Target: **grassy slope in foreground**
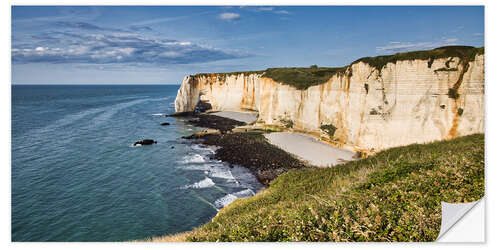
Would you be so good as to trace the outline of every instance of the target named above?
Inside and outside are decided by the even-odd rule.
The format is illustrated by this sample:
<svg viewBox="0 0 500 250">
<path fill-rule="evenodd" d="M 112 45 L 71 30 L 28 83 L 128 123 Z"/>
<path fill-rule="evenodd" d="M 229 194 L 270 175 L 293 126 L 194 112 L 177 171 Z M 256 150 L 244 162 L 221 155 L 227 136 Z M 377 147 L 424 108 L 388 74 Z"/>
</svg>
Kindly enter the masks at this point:
<svg viewBox="0 0 500 250">
<path fill-rule="evenodd" d="M 182 236 L 191 241 L 434 241 L 439 234 L 441 217 L 440 202 L 470 202 L 480 199 L 484 193 L 484 134 L 476 134 L 451 140 L 425 144 L 417 144 L 389 149 L 368 158 L 343 164 L 332 168 L 315 168 L 300 170 L 293 170 L 280 176 L 272 182 L 269 188 L 253 197 L 237 200 L 222 210 L 214 220 L 188 234 Z"/>
<path fill-rule="evenodd" d="M 432 65 L 434 60 L 444 58 L 456 57 L 460 59 L 459 63 L 467 63 L 474 60 L 476 54 L 484 54 L 484 47 L 477 48 L 469 46 L 446 46 L 430 50 L 406 52 L 398 53 L 391 55 L 361 58 L 353 62 L 348 66 L 334 68 L 330 67 L 319 67 L 315 66 L 307 67 L 269 68 L 263 71 L 232 72 L 228 73 L 204 73 L 196 74 L 195 76 L 215 77 L 221 80 L 230 75 L 237 75 L 241 74 L 248 75 L 253 73 L 260 74 L 264 77 L 268 77 L 277 82 L 292 86 L 298 89 L 306 89 L 311 86 L 322 84 L 328 81 L 333 75 L 340 74 L 349 74 L 348 69 L 354 64 L 361 62 L 366 63 L 375 68 L 380 72 L 387 64 L 407 60 L 427 60 L 429 69 Z M 437 71 L 454 71 L 447 69 L 440 69 Z"/>
</svg>

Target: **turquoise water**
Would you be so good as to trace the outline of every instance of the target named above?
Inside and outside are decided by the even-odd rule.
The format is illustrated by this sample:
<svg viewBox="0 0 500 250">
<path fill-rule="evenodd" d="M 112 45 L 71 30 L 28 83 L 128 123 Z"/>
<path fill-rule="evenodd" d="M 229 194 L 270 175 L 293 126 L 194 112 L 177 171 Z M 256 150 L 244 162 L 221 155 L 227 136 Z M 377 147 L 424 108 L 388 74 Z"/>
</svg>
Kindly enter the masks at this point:
<svg viewBox="0 0 500 250">
<path fill-rule="evenodd" d="M 174 102 L 178 87 L 174 85 L 150 86 L 69 86 L 35 86 L 13 85 L 12 93 L 12 241 L 125 241 L 169 234 L 190 230 L 210 220 L 218 210 L 236 198 L 250 196 L 262 188 L 251 173 L 244 168 L 209 159 L 215 148 L 194 144 L 180 137 L 201 129 L 186 124 L 183 119 L 163 116 L 174 111 Z M 132 147 L 133 142 L 143 139 L 153 139 L 159 142 L 155 145 Z M 163 122 L 170 122 L 171 126 L 159 126 Z"/>
</svg>

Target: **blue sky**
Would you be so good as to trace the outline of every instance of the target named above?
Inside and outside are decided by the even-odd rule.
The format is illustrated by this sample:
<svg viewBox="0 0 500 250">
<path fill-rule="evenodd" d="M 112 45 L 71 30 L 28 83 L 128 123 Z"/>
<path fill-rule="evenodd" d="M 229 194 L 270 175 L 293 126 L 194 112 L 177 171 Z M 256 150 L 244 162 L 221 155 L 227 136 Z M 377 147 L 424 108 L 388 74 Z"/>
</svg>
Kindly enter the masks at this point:
<svg viewBox="0 0 500 250">
<path fill-rule="evenodd" d="M 211 7 L 153 6 L 144 7 L 128 6 L 43 7 L 13 6 L 12 11 L 12 84 L 148 84 L 152 83 L 179 84 L 185 75 L 203 72 L 227 72 L 265 69 L 271 67 L 309 66 L 313 64 L 320 66 L 343 66 L 361 57 L 389 54 L 404 51 L 430 49 L 446 45 L 484 46 L 484 8 L 471 6 L 457 7 L 417 7 L 323 6 L 311 7 L 289 6 L 215 6 Z"/>
</svg>

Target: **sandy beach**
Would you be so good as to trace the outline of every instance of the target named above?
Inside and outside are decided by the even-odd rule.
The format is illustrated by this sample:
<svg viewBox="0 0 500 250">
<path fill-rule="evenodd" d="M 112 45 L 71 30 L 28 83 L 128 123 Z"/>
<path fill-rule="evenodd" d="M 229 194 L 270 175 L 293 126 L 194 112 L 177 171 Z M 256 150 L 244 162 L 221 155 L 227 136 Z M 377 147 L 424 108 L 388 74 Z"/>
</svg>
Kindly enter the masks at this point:
<svg viewBox="0 0 500 250">
<path fill-rule="evenodd" d="M 355 152 L 335 147 L 326 143 L 322 142 L 311 136 L 301 134 L 281 132 L 265 134 L 265 136 L 271 144 L 275 145 L 284 150 L 308 162 L 313 165 L 324 167 L 336 165 L 353 159 Z"/>
<path fill-rule="evenodd" d="M 257 113 L 253 112 L 246 112 L 228 111 L 222 111 L 218 112 L 209 113 L 212 115 L 231 119 L 249 124 L 254 122 L 257 118 Z"/>
</svg>

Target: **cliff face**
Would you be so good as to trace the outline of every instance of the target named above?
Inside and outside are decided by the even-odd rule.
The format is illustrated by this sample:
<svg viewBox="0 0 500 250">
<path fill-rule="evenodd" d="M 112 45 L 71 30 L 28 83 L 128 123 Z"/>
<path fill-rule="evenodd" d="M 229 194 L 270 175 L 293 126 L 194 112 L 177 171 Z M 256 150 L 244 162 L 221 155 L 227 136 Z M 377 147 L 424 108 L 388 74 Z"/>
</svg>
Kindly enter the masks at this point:
<svg viewBox="0 0 500 250">
<path fill-rule="evenodd" d="M 484 133 L 484 54 L 477 54 L 472 60 L 460 61 L 459 57 L 442 58 L 431 61 L 425 60 L 403 60 L 388 64 L 380 70 L 363 62 L 354 63 L 348 67 L 346 73 L 334 75 L 325 83 L 300 90 L 294 87 L 276 82 L 270 78 L 262 77 L 262 73 L 226 75 L 210 74 L 185 77 L 177 96 L 175 103 L 176 112 L 193 111 L 199 99 L 209 101 L 214 110 L 254 110 L 259 112 L 259 119 L 268 124 L 281 124 L 285 121 L 292 121 L 294 129 L 312 133 L 325 134 L 320 127 L 324 125 L 333 125 L 336 129 L 333 140 L 340 146 L 360 150 L 379 150 L 391 147 L 451 138 L 480 132 Z"/>
</svg>

